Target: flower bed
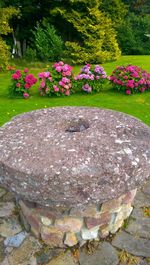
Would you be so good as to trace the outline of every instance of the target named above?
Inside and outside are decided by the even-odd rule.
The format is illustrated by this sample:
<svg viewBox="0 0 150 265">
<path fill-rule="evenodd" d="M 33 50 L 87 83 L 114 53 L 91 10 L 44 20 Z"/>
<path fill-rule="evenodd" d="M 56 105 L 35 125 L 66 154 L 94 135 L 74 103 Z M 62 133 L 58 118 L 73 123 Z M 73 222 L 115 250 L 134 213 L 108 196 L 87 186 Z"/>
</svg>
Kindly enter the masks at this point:
<svg viewBox="0 0 150 265">
<path fill-rule="evenodd" d="M 11 77 L 12 83 L 10 87 L 10 94 L 13 96 L 20 96 L 24 98 L 29 98 L 29 90 L 37 81 L 37 80 L 33 75 L 28 73 L 28 69 L 26 67 L 22 73 L 21 70 L 19 70 L 13 71 L 13 73 Z"/>
<path fill-rule="evenodd" d="M 122 91 L 126 93 L 128 95 L 135 93 L 139 93 L 139 92 L 143 93 L 145 91 L 150 89 L 150 75 L 147 71 L 143 70 L 139 67 L 137 66 L 129 65 L 127 66 L 119 66 L 115 69 L 110 77 L 110 81 L 111 81 L 115 89 L 119 90 L 117 91 Z"/>
<path fill-rule="evenodd" d="M 53 65 L 49 71 L 45 71 L 38 74 L 38 77 L 40 81 L 39 88 L 38 88 L 40 96 L 68 96 L 72 93 L 81 91 L 87 93 L 100 92 L 104 85 L 107 85 L 109 79 L 114 88 L 120 91 L 124 92 L 128 95 L 136 93 L 142 93 L 146 91 L 150 90 L 150 73 L 144 70 L 137 66 L 130 65 L 126 66 L 119 66 L 113 71 L 111 76 L 108 77 L 103 67 L 98 65 L 92 66 L 89 64 L 84 65 L 77 76 L 73 76 L 73 67 L 61 61 L 53 64 Z M 8 70 L 13 71 L 12 78 L 12 84 L 10 87 L 10 94 L 14 96 L 20 96 L 24 98 L 29 98 L 29 89 L 38 81 L 33 75 L 28 73 L 28 69 L 27 68 L 22 71 L 18 70 L 14 71 L 14 68 L 10 66 Z"/>
</svg>

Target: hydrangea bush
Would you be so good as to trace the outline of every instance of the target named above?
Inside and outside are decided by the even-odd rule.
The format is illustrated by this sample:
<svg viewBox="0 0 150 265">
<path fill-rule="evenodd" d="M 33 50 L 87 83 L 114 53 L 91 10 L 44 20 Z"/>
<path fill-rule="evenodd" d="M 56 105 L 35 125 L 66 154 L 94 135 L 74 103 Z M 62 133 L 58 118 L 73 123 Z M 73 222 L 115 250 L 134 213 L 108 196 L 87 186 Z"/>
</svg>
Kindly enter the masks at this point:
<svg viewBox="0 0 150 265">
<path fill-rule="evenodd" d="M 102 88 L 105 83 L 106 83 L 107 79 L 107 77 L 106 72 L 105 72 L 103 67 L 98 65 L 95 66 L 93 70 L 90 64 L 86 64 L 86 65 L 82 67 L 79 74 L 74 78 L 76 82 L 76 87 L 83 91 L 87 93 L 95 92 L 99 92 Z"/>
<path fill-rule="evenodd" d="M 24 98 L 29 98 L 29 91 L 32 86 L 37 82 L 37 80 L 33 75 L 28 73 L 28 69 L 26 67 L 23 71 L 19 70 L 13 71 L 13 73 L 11 77 L 12 83 L 10 87 L 10 95 L 13 96 L 20 96 Z"/>
<path fill-rule="evenodd" d="M 126 93 L 128 95 L 135 93 L 141 92 L 142 93 L 145 91 L 150 89 L 150 74 L 146 71 L 141 69 L 140 67 L 132 65 L 127 65 L 129 66 L 119 66 L 115 69 L 110 77 L 110 81 L 111 81 L 115 89 L 119 90 L 117 91 L 122 91 Z"/>
<path fill-rule="evenodd" d="M 39 89 L 40 95 L 45 95 L 52 96 L 54 95 L 59 96 L 64 95 L 69 96 L 72 91 L 72 79 L 73 77 L 72 72 L 72 68 L 70 65 L 63 63 L 65 62 L 59 61 L 61 62 L 58 62 L 53 65 L 51 70 L 47 72 L 43 72 L 38 75 L 38 76 L 40 80 L 40 84 Z"/>
</svg>

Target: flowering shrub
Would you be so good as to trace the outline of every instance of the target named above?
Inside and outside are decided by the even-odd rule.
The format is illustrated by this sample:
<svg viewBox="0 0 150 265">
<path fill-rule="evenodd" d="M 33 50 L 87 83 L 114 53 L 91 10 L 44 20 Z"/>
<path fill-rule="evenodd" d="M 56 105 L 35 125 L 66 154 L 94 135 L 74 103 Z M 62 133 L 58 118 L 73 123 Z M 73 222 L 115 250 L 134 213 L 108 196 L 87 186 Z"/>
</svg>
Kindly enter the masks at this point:
<svg viewBox="0 0 150 265">
<path fill-rule="evenodd" d="M 10 87 L 10 94 L 13 96 L 22 96 L 24 98 L 28 98 L 29 96 L 29 90 L 37 81 L 37 80 L 32 74 L 28 74 L 28 70 L 26 67 L 22 73 L 21 70 L 17 70 L 14 72 L 13 73 L 11 77 L 12 77 L 12 85 Z"/>
<path fill-rule="evenodd" d="M 127 95 L 130 95 L 132 93 L 143 92 L 150 89 L 150 74 L 143 70 L 139 67 L 137 66 L 129 65 L 125 67 L 123 66 L 119 66 L 115 69 L 110 77 L 110 80 L 115 88 L 120 91 L 124 91 Z"/>
<path fill-rule="evenodd" d="M 38 76 L 40 80 L 41 80 L 39 89 L 40 93 L 40 95 L 46 95 L 50 96 L 54 95 L 58 96 L 63 95 L 69 96 L 72 90 L 72 68 L 70 65 L 66 64 L 63 64 L 65 63 L 61 61 L 56 63 L 52 66 L 52 67 L 51 71 L 45 72 L 40 73 Z"/>
<path fill-rule="evenodd" d="M 92 71 L 91 66 L 89 63 L 81 68 L 80 72 L 75 78 L 76 83 L 77 87 L 78 87 L 82 90 L 88 93 L 95 92 L 99 92 L 104 84 L 106 82 L 107 78 L 106 72 L 105 72 L 103 67 L 98 65 L 96 65 Z"/>
</svg>

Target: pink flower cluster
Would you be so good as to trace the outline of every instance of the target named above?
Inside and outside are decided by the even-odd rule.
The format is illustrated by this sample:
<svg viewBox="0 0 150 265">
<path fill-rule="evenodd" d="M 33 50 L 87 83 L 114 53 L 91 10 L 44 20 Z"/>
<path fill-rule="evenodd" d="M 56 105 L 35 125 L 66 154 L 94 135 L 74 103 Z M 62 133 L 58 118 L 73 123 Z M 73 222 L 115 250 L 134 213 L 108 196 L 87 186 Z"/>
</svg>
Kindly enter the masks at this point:
<svg viewBox="0 0 150 265">
<path fill-rule="evenodd" d="M 37 79 L 31 74 L 27 74 L 24 79 L 25 83 L 24 85 L 25 89 L 28 89 L 34 85 L 37 81 Z"/>
<path fill-rule="evenodd" d="M 39 88 L 40 95 L 42 95 L 49 94 L 50 88 L 49 90 L 49 85 L 52 81 L 53 82 L 51 75 L 52 74 L 48 71 L 46 72 L 42 72 L 38 74 L 39 79 L 41 80 Z"/>
<path fill-rule="evenodd" d="M 96 64 L 93 70 L 90 64 L 85 64 L 81 69 L 79 74 L 74 78 L 76 82 L 77 81 L 80 81 L 81 87 L 82 90 L 88 93 L 93 91 L 98 92 L 99 92 L 102 86 L 107 78 L 106 72 L 105 72 L 103 67 Z"/>
<path fill-rule="evenodd" d="M 50 72 L 45 72 L 39 73 L 39 75 L 38 76 L 41 81 L 39 89 L 40 93 L 40 95 L 46 95 L 50 96 L 54 95 L 58 96 L 63 95 L 69 96 L 71 91 L 72 86 L 71 82 L 72 74 L 72 68 L 70 65 L 66 64 L 65 64 L 61 61 L 59 62 L 54 64 L 51 69 Z"/>
<path fill-rule="evenodd" d="M 12 83 L 11 90 L 12 90 L 14 95 L 17 96 L 23 96 L 24 98 L 28 98 L 29 96 L 29 90 L 37 81 L 37 80 L 32 74 L 28 74 L 28 70 L 26 67 L 22 73 L 21 70 L 16 70 L 12 75 Z"/>
<path fill-rule="evenodd" d="M 52 66 L 58 73 L 62 73 L 60 74 L 65 77 L 66 76 L 71 76 L 72 74 L 72 68 L 73 70 L 72 66 L 68 65 L 69 64 L 65 64 L 63 63 L 65 62 L 62 61 L 54 63 L 54 65 Z"/>
<path fill-rule="evenodd" d="M 12 79 L 17 80 L 21 79 L 22 75 L 20 70 L 16 70 L 12 75 Z"/>
<path fill-rule="evenodd" d="M 125 91 L 126 94 L 129 95 L 132 93 L 136 93 L 139 92 L 143 93 L 145 90 L 149 90 L 150 88 L 150 74 L 146 71 L 142 70 L 140 67 L 132 65 L 129 65 L 125 67 L 123 66 L 119 66 L 115 69 L 110 77 L 110 81 L 113 83 L 114 87 L 118 89 L 118 90 Z"/>
</svg>

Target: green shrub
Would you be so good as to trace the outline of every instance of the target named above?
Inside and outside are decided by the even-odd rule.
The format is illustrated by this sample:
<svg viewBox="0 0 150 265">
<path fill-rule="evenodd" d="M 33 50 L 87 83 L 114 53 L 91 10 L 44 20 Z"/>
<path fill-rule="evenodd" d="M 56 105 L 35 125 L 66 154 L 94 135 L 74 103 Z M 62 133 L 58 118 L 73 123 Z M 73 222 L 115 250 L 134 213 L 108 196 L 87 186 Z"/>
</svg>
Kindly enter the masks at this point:
<svg viewBox="0 0 150 265">
<path fill-rule="evenodd" d="M 56 60 L 56 61 L 60 59 L 61 59 L 63 52 L 63 42 L 60 36 L 58 36 L 54 26 L 50 25 L 48 22 L 44 21 L 41 24 L 37 23 L 36 31 L 33 32 L 35 39 L 35 47 L 37 51 L 37 57 L 41 60 L 43 61 L 48 60 L 52 62 Z"/>
<path fill-rule="evenodd" d="M 32 61 L 36 61 L 37 57 L 37 54 L 36 49 L 30 48 L 32 47 L 27 47 L 27 48 L 24 58 L 25 56 L 25 59 Z"/>
</svg>

